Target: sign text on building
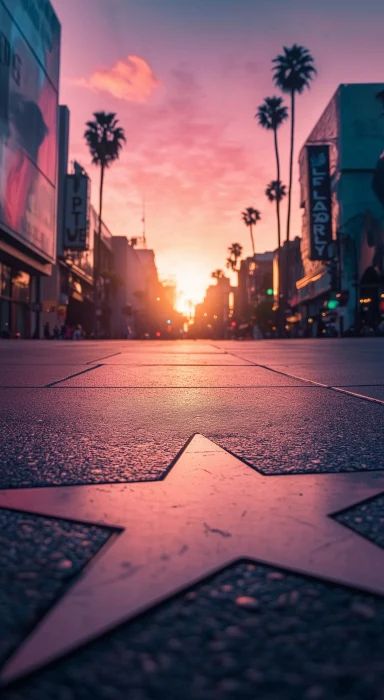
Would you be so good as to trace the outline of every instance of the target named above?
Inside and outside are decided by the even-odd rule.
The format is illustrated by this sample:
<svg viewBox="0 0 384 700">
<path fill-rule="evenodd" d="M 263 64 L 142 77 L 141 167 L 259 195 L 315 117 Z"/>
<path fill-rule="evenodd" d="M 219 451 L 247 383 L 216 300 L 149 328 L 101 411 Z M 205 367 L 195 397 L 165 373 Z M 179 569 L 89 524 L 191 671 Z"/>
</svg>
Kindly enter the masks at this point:
<svg viewBox="0 0 384 700">
<path fill-rule="evenodd" d="M 313 260 L 329 260 L 329 245 L 332 241 L 332 208 L 329 159 L 329 145 L 317 145 L 307 147 L 308 186 L 309 198 L 309 222 L 311 246 L 311 251 L 310 258 Z"/>
<path fill-rule="evenodd" d="M 90 207 L 89 200 L 90 195 L 89 178 L 85 175 L 67 175 L 66 182 L 66 199 L 65 216 L 64 239 L 64 249 L 75 250 L 88 250 L 89 246 L 89 211 Z"/>
</svg>

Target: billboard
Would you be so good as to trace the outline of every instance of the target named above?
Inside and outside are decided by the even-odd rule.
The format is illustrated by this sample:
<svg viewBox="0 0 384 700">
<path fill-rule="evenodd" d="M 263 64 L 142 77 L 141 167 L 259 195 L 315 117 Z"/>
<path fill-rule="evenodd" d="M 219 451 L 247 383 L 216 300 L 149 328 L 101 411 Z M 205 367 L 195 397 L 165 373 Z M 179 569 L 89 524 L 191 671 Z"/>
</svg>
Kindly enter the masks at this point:
<svg viewBox="0 0 384 700">
<path fill-rule="evenodd" d="M 60 41 L 60 25 L 49 0 L 0 0 L 0 227 L 6 232 L 47 260 L 54 261 L 56 249 L 57 115 Z"/>
<path fill-rule="evenodd" d="M 66 175 L 66 185 L 64 239 L 63 245 L 64 249 L 73 250 L 89 250 L 90 210 L 90 183 L 89 178 L 85 175 Z"/>
<path fill-rule="evenodd" d="M 310 238 L 310 259 L 326 261 L 330 259 L 330 244 L 332 241 L 332 206 L 330 177 L 329 154 L 329 145 L 315 145 L 313 146 L 306 146 L 307 162 L 308 192 L 308 219 Z"/>
</svg>

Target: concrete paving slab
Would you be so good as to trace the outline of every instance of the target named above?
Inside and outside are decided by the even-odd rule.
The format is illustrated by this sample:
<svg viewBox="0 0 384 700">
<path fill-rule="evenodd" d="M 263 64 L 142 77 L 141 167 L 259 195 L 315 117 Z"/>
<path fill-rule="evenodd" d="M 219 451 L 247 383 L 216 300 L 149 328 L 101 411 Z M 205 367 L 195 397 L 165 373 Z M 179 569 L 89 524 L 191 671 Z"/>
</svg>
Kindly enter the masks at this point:
<svg viewBox="0 0 384 700">
<path fill-rule="evenodd" d="M 215 365 L 219 366 L 234 365 L 242 366 L 252 364 L 252 362 L 245 359 L 236 357 L 228 353 L 185 353 L 173 353 L 167 352 L 157 353 L 130 351 L 132 352 L 122 352 L 118 355 L 114 355 L 102 361 L 106 365 L 125 365 L 129 366 L 154 365 Z"/>
<path fill-rule="evenodd" d="M 315 367 L 318 363 L 322 364 L 327 362 L 339 365 L 357 363 L 361 365 L 384 361 L 384 338 L 374 338 L 370 339 L 323 339 L 315 340 L 309 339 L 272 341 L 229 342 L 217 343 L 218 347 L 239 356 L 263 364 L 271 363 L 288 365 L 293 364 L 299 365 L 308 363 Z"/>
<path fill-rule="evenodd" d="M 381 405 L 366 402 L 328 389 L 291 387 L 267 389 L 101 389 L 96 393 L 91 389 L 2 389 L 0 412 L 0 436 L 2 447 L 0 487 L 112 481 L 155 478 L 160 476 L 193 433 L 203 434 L 266 474 L 384 468 L 381 431 L 377 429 L 383 418 Z"/>
<path fill-rule="evenodd" d="M 251 387 L 262 386 L 267 387 L 290 386 L 308 386 L 308 384 L 300 380 L 291 379 L 280 374 L 261 368 L 253 366 L 219 366 L 171 366 L 160 366 L 132 367 L 121 365 L 105 365 L 61 383 L 60 387 L 103 387 L 107 388 L 120 387 L 220 387 Z"/>
<path fill-rule="evenodd" d="M 191 354 L 211 354 L 226 353 L 226 350 L 218 348 L 211 344 L 211 341 L 198 340 L 194 341 L 185 340 L 173 341 L 164 341 L 158 340 L 154 341 L 142 340 L 136 340 L 134 341 L 123 341 L 120 348 L 122 352 L 143 352 L 154 353 Z"/>
<path fill-rule="evenodd" d="M 95 341 L 26 341 L 0 340 L 0 365 L 4 364 L 13 365 L 28 365 L 85 364 L 89 362 L 95 362 L 103 357 L 120 352 L 121 342 L 119 341 L 106 343 Z"/>
<path fill-rule="evenodd" d="M 43 387 L 47 385 L 64 379 L 75 374 L 82 372 L 87 369 L 84 365 L 79 364 L 42 365 L 38 364 L 34 365 L 14 365 L 0 364 L 0 387 L 26 387 L 30 388 L 37 387 Z"/>
<path fill-rule="evenodd" d="M 299 365 L 292 363 L 288 365 L 279 365 L 269 362 L 268 367 L 272 370 L 279 372 L 305 380 L 315 381 L 328 386 L 343 386 L 363 384 L 384 384 L 384 363 L 371 363 L 361 365 L 357 363 L 351 364 L 347 363 L 343 365 L 327 364 L 312 366 L 308 363 Z"/>
</svg>

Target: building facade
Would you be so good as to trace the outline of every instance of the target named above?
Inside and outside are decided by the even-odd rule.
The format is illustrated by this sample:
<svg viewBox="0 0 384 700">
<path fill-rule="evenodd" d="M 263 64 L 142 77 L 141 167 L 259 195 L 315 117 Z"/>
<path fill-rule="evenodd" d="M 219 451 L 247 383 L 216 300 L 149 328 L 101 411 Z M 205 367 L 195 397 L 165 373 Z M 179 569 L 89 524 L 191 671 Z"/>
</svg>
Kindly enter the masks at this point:
<svg viewBox="0 0 384 700">
<path fill-rule="evenodd" d="M 40 333 L 41 319 L 41 279 L 50 274 L 56 258 L 57 148 L 58 144 L 57 119 L 61 29 L 59 21 L 49 1 L 39 5 L 16 0 L 0 0 L 0 42 L 3 58 L 0 63 L 0 337 L 31 337 Z"/>
<path fill-rule="evenodd" d="M 232 304 L 232 289 L 230 281 L 226 276 L 217 279 L 217 283 L 208 287 L 203 302 L 195 307 L 194 323 L 190 328 L 190 333 L 191 337 L 200 338 L 210 338 L 217 339 L 229 337 L 230 331 L 230 325 L 233 313 Z"/>
<path fill-rule="evenodd" d="M 113 236 L 111 240 L 114 263 L 114 274 L 115 288 L 113 297 L 111 333 L 113 338 L 180 338 L 183 331 L 184 319 L 182 315 L 175 310 L 176 293 L 175 286 L 168 281 L 163 284 L 159 279 L 155 259 L 154 251 L 143 247 L 136 247 L 139 239 L 129 239 L 124 236 Z"/>
<path fill-rule="evenodd" d="M 234 315 L 238 323 L 248 323 L 254 312 L 255 307 L 266 298 L 268 290 L 273 294 L 273 268 L 274 252 L 265 252 L 245 259 L 241 261 L 238 273 L 238 285 L 236 289 L 235 296 Z"/>
<path fill-rule="evenodd" d="M 66 328 L 68 338 L 75 327 L 80 325 L 87 337 L 96 333 L 100 337 L 111 337 L 111 297 L 113 289 L 113 265 L 112 235 L 103 221 L 101 227 L 101 239 L 99 243 L 99 231 L 98 214 L 90 202 L 91 192 L 91 181 L 84 169 L 77 163 L 73 163 L 73 172 L 69 173 L 69 148 L 70 114 L 67 106 L 59 106 L 59 115 L 58 188 L 56 259 L 51 276 L 42 280 L 42 319 L 46 334 L 57 335 L 57 329 L 63 336 L 62 328 Z M 95 269 L 100 272 L 95 286 Z"/>
<path fill-rule="evenodd" d="M 273 263 L 273 286 L 275 302 L 278 303 L 279 273 L 280 266 L 280 286 L 283 291 L 287 288 L 287 266 L 289 263 L 288 292 L 288 305 L 285 312 L 290 314 L 292 309 L 295 309 L 299 303 L 297 284 L 303 277 L 303 268 L 301 250 L 301 240 L 297 235 L 293 240 L 285 241 L 281 247 L 279 252 L 277 248 L 274 252 Z"/>
<path fill-rule="evenodd" d="M 339 332 L 355 329 L 366 323 L 377 324 L 380 318 L 381 295 L 384 291 L 383 280 L 383 205 L 374 190 L 373 183 L 378 160 L 384 146 L 384 120 L 378 94 L 384 90 L 384 84 L 347 84 L 339 87 L 305 143 L 299 157 L 302 218 L 302 236 L 301 251 L 304 273 L 297 285 L 300 308 L 304 320 L 310 321 L 313 335 L 320 335 L 326 332 L 324 323 L 330 308 L 337 321 Z"/>
<path fill-rule="evenodd" d="M 147 303 L 149 299 L 157 300 L 158 277 L 153 250 L 136 248 L 126 236 L 113 236 L 112 241 L 112 247 L 114 258 L 114 270 L 118 280 L 112 317 L 112 335 L 116 338 L 126 338 L 133 337 L 138 329 L 137 325 L 141 326 L 140 320 L 145 323 Z"/>
</svg>

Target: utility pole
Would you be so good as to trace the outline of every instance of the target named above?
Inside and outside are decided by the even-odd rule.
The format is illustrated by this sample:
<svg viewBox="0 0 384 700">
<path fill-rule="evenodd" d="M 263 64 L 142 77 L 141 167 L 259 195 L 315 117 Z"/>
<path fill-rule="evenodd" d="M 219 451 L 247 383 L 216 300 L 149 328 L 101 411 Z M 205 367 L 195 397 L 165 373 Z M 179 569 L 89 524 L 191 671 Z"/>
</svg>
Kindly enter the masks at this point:
<svg viewBox="0 0 384 700">
<path fill-rule="evenodd" d="M 143 226 L 142 232 L 143 246 L 145 250 L 147 246 L 146 241 L 146 219 L 145 202 L 145 198 L 143 198 L 143 204 L 142 221 L 141 219 Z"/>
</svg>

